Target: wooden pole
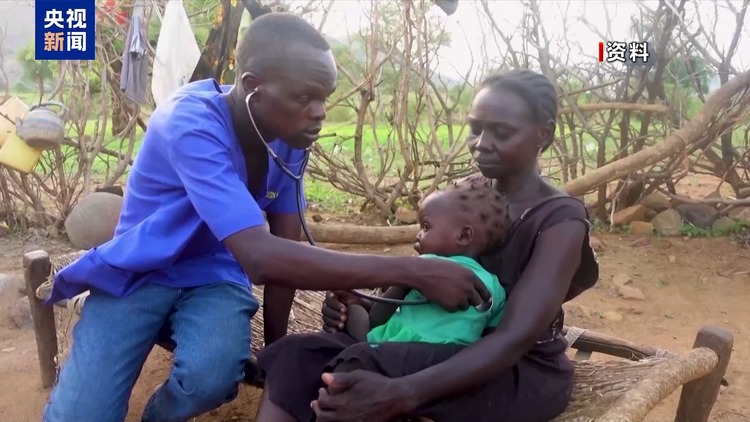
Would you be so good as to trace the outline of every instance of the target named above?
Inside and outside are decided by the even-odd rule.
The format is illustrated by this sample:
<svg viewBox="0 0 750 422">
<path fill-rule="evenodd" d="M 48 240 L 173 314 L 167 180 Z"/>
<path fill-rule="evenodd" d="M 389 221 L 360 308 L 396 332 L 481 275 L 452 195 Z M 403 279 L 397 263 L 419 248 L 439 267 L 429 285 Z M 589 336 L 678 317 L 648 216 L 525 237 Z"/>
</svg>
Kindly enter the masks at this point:
<svg viewBox="0 0 750 422">
<path fill-rule="evenodd" d="M 733 348 L 734 337 L 731 333 L 719 327 L 711 326 L 705 326 L 698 333 L 694 343 L 694 348 L 703 347 L 713 350 L 719 358 L 718 363 L 712 372 L 703 377 L 688 383 L 683 386 L 674 422 L 707 422 L 712 409 L 718 396 L 722 380 L 726 372 Z"/>
<path fill-rule="evenodd" d="M 312 236 L 316 242 L 321 243 L 348 244 L 362 244 L 371 245 L 394 244 L 406 244 L 413 243 L 419 230 L 419 225 L 389 226 L 360 226 L 352 224 L 326 224 L 309 222 L 308 227 Z M 301 241 L 307 241 L 306 235 L 302 232 Z"/>
<path fill-rule="evenodd" d="M 58 350 L 56 327 L 53 307 L 44 305 L 43 301 L 36 296 L 36 289 L 48 279 L 51 269 L 50 258 L 46 251 L 37 250 L 25 254 L 23 258 L 24 275 L 36 339 L 42 386 L 47 389 L 54 384 L 56 377 L 56 358 Z"/>
</svg>

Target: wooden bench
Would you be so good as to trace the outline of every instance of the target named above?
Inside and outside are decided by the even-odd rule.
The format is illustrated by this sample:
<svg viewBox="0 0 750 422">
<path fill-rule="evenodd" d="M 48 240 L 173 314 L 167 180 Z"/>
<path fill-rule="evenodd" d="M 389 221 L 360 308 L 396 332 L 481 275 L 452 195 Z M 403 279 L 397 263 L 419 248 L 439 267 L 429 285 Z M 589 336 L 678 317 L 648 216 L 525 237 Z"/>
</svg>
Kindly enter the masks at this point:
<svg viewBox="0 0 750 422">
<path fill-rule="evenodd" d="M 654 407 L 682 386 L 682 390 L 675 418 L 675 422 L 706 422 L 717 398 L 731 355 L 734 340 L 732 334 L 720 327 L 706 326 L 697 333 L 692 351 L 680 355 L 667 351 L 572 327 L 566 327 L 565 332 L 571 347 L 577 350 L 575 357 L 575 386 L 571 402 L 566 412 L 554 420 L 560 422 L 631 422 L 642 421 Z M 27 253 L 23 258 L 26 286 L 30 299 L 38 352 L 42 384 L 45 389 L 52 386 L 56 380 L 58 348 L 54 309 L 43 304 L 43 299 L 50 294 L 52 276 L 60 269 L 80 256 L 82 251 L 51 258 L 44 250 Z M 300 291 L 296 296 L 290 319 L 290 333 L 317 331 L 321 325 L 320 309 L 324 296 L 324 292 Z M 262 345 L 262 309 L 254 316 L 252 349 L 256 352 Z M 79 314 L 85 300 L 86 293 L 71 300 L 56 304 Z M 600 353 L 621 358 L 603 361 L 590 361 L 591 353 Z M 254 287 L 254 292 L 262 304 L 262 288 Z"/>
</svg>

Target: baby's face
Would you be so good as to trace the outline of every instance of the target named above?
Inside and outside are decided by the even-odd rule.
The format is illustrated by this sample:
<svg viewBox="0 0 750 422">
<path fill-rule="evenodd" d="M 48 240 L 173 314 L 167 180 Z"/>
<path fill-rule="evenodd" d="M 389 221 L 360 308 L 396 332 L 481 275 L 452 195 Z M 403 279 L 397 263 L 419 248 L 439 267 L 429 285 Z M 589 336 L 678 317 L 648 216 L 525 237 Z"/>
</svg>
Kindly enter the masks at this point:
<svg viewBox="0 0 750 422">
<path fill-rule="evenodd" d="M 460 211 L 452 195 L 444 193 L 437 193 L 431 195 L 423 201 L 418 213 L 419 217 L 420 229 L 413 248 L 420 254 L 434 254 L 442 256 L 465 255 L 472 249 L 475 234 L 472 229 L 471 233 L 466 232 L 466 218 Z"/>
</svg>

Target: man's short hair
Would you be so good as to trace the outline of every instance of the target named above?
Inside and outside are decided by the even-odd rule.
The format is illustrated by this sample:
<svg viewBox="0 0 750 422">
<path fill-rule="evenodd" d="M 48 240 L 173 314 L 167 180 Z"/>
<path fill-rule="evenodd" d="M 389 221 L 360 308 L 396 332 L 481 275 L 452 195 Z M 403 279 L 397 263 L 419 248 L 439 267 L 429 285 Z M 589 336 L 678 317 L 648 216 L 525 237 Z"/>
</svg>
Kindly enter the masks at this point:
<svg viewBox="0 0 750 422">
<path fill-rule="evenodd" d="M 236 75 L 240 76 L 246 72 L 252 72 L 262 74 L 270 70 L 274 70 L 287 61 L 286 53 L 290 45 L 299 44 L 324 51 L 330 50 L 330 45 L 315 27 L 295 14 L 283 12 L 264 14 L 255 19 L 245 31 L 236 50 L 236 61 L 239 71 Z"/>
</svg>

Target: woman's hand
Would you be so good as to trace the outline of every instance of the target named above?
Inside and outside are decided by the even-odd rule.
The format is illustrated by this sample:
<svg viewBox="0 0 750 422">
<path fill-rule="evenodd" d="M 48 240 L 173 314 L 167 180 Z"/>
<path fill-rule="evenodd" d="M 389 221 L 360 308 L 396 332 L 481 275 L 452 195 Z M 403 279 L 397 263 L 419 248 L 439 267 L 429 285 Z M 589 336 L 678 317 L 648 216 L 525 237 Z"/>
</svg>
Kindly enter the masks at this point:
<svg viewBox="0 0 750 422">
<path fill-rule="evenodd" d="M 317 416 L 317 422 L 346 422 L 350 421 L 373 422 L 389 422 L 397 417 L 412 412 L 417 405 L 409 400 L 415 395 L 409 390 L 408 386 L 397 378 L 389 378 L 376 373 L 359 370 L 348 373 L 323 374 L 323 381 L 328 387 L 320 389 L 319 398 L 311 403 L 313 410 Z"/>
<path fill-rule="evenodd" d="M 365 309 L 369 309 L 369 304 L 363 299 L 356 296 L 350 292 L 344 291 L 327 292 L 326 297 L 323 303 L 321 312 L 323 317 L 323 330 L 330 333 L 343 331 L 346 323 L 348 309 L 348 305 L 355 304 L 362 305 Z"/>
</svg>

